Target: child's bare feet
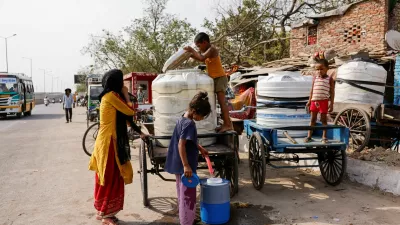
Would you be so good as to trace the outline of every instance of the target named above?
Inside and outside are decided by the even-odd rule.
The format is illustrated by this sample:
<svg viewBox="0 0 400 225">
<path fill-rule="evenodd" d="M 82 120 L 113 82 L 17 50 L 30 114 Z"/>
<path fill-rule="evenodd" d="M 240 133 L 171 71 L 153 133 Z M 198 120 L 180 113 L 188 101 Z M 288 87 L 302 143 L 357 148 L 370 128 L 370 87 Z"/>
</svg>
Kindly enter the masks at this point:
<svg viewBox="0 0 400 225">
<path fill-rule="evenodd" d="M 308 143 L 312 141 L 312 138 L 311 137 L 307 137 L 304 139 L 304 143 Z"/>
<path fill-rule="evenodd" d="M 228 131 L 232 131 L 233 129 L 233 127 L 231 126 L 223 126 L 225 125 L 221 126 L 221 128 L 216 132 L 220 133 L 223 133 Z"/>
</svg>

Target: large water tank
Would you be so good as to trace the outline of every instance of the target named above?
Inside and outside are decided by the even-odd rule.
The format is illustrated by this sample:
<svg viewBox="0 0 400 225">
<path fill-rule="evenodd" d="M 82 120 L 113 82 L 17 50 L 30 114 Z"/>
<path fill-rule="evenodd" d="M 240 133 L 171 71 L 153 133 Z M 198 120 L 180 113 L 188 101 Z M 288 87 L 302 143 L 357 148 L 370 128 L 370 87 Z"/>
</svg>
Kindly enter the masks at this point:
<svg viewBox="0 0 400 225">
<path fill-rule="evenodd" d="M 258 108 L 257 111 L 257 124 L 272 129 L 281 127 L 300 126 L 308 126 L 310 122 L 310 115 L 306 112 L 305 108 Z M 307 136 L 307 131 L 287 131 L 291 137 L 303 137 Z M 283 135 L 284 130 L 278 130 L 278 137 L 285 137 L 284 133 Z"/>
<path fill-rule="evenodd" d="M 308 126 L 310 122 L 310 116 L 305 109 L 305 105 L 309 98 L 313 78 L 310 76 L 303 76 L 298 72 L 281 71 L 283 72 L 270 73 L 268 77 L 260 77 L 257 86 L 257 102 L 265 105 L 266 108 L 258 108 L 256 117 L 257 123 L 267 128 L 275 128 L 293 126 Z M 307 131 L 287 131 L 291 137 L 303 137 L 307 136 Z M 278 131 L 278 137 L 284 137 L 283 131 Z"/>
<path fill-rule="evenodd" d="M 300 101 L 307 102 L 310 92 L 312 84 L 312 76 L 302 76 L 300 72 L 281 71 L 269 74 L 269 76 L 259 76 L 257 86 L 257 102 L 264 103 L 268 103 L 272 101 L 277 102 L 295 102 Z"/>
<path fill-rule="evenodd" d="M 217 125 L 216 108 L 213 79 L 198 69 L 188 69 L 184 70 L 171 70 L 163 74 L 158 75 L 152 84 L 152 94 L 154 109 L 154 132 L 156 136 L 163 136 L 172 135 L 177 121 L 187 110 L 190 102 L 195 95 L 200 91 L 204 91 L 208 92 L 208 96 L 211 106 L 212 112 L 208 118 L 202 121 L 196 122 L 197 130 L 198 134 L 210 133 L 214 133 Z M 207 138 L 205 139 L 199 139 L 199 144 L 206 146 L 214 144 L 216 142 L 216 138 Z M 163 147 L 168 147 L 170 140 L 159 140 L 157 144 Z"/>
<path fill-rule="evenodd" d="M 338 68 L 336 84 L 335 89 L 335 102 L 351 103 L 362 104 L 369 104 L 378 105 L 383 103 L 384 98 L 383 94 L 385 90 L 385 86 L 387 77 L 387 71 L 382 67 L 378 65 L 372 63 L 359 61 L 353 61 L 343 65 Z M 367 84 L 364 82 L 374 82 L 374 84 Z"/>
</svg>

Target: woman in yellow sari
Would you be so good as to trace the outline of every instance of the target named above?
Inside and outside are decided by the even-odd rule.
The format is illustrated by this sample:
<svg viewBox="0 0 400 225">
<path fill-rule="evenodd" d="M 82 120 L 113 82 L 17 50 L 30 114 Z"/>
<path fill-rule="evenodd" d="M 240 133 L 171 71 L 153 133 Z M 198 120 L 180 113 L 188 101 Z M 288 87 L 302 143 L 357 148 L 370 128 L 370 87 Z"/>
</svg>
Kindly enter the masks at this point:
<svg viewBox="0 0 400 225">
<path fill-rule="evenodd" d="M 95 145 L 94 151 L 91 157 L 88 169 L 96 172 L 95 178 L 94 205 L 97 211 L 97 219 L 102 221 L 103 225 L 114 225 L 118 224 L 118 220 L 115 216 L 119 211 L 123 209 L 124 197 L 124 185 L 132 183 L 133 175 L 133 171 L 130 159 L 130 150 L 129 141 L 127 133 L 127 121 L 131 121 L 131 117 L 135 114 L 130 102 L 127 88 L 123 84 L 123 75 L 122 71 L 114 69 L 107 72 L 104 76 L 102 81 L 104 90 L 100 95 L 100 126 Z M 144 136 L 136 125 L 131 123 L 132 128 L 139 133 L 142 137 Z"/>
</svg>

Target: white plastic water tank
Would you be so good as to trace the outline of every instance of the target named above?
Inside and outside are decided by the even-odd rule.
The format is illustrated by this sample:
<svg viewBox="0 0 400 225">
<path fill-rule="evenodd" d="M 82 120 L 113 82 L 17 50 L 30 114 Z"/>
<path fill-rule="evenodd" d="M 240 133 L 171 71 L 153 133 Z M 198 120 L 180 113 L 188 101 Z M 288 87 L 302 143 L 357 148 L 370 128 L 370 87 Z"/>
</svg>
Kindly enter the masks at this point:
<svg viewBox="0 0 400 225">
<path fill-rule="evenodd" d="M 268 75 L 270 76 L 259 76 L 257 86 L 257 101 L 260 102 L 267 101 L 271 99 L 276 99 L 275 101 L 282 101 L 277 99 L 281 99 L 288 101 L 307 101 L 310 94 L 312 83 L 312 76 L 302 76 L 300 72 L 280 71 L 282 72 L 275 72 Z"/>
<path fill-rule="evenodd" d="M 382 67 L 373 63 L 357 61 L 353 61 L 343 65 L 339 67 L 337 73 L 337 77 L 335 89 L 335 102 L 351 103 L 364 104 L 371 104 L 375 105 L 382 104 L 385 96 L 355 87 L 345 82 L 341 82 L 341 78 L 345 81 L 353 81 L 357 85 L 383 93 L 384 93 L 387 76 L 387 71 Z M 382 84 L 381 86 L 356 83 L 358 81 L 376 82 Z"/>
<path fill-rule="evenodd" d="M 156 136 L 163 136 L 172 135 L 177 121 L 187 110 L 190 102 L 195 95 L 200 91 L 204 91 L 208 92 L 208 96 L 211 106 L 212 111 L 209 117 L 202 121 L 196 123 L 198 134 L 210 133 L 214 133 L 217 125 L 216 105 L 213 79 L 198 69 L 188 69 L 184 70 L 170 70 L 163 74 L 158 75 L 152 84 L 152 94 L 154 109 L 154 115 L 155 119 L 154 124 L 154 131 Z M 213 145 L 216 141 L 216 138 L 203 138 L 198 141 L 203 146 Z M 168 147 L 170 140 L 160 140 L 157 144 L 163 147 Z"/>
<path fill-rule="evenodd" d="M 310 115 L 306 112 L 305 108 L 300 108 L 296 109 L 290 108 L 261 108 L 257 110 L 257 124 L 264 126 L 264 127 L 273 129 L 274 128 L 296 126 L 308 126 L 310 122 Z M 307 131 L 287 131 L 291 137 L 307 137 Z M 282 130 L 278 130 L 278 137 L 285 137 Z"/>
</svg>

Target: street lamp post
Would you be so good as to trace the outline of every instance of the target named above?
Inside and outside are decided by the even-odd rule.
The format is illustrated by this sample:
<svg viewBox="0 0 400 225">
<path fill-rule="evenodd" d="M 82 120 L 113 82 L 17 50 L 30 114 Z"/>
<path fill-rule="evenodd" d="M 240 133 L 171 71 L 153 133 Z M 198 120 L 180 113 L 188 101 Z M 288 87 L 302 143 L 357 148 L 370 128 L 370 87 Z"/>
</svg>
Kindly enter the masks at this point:
<svg viewBox="0 0 400 225">
<path fill-rule="evenodd" d="M 44 93 L 46 93 L 45 87 L 46 87 L 45 77 L 46 77 L 46 70 L 44 69 L 38 69 L 42 71 L 43 71 L 44 75 Z M 47 71 L 47 72 L 51 72 L 52 71 Z"/>
<path fill-rule="evenodd" d="M 7 39 L 8 39 L 17 35 L 15 34 L 12 35 L 7 37 L 4 37 L 0 36 L 1 39 L 2 37 L 5 41 L 5 49 L 6 51 L 5 50 L 6 56 L 6 71 L 8 74 L 8 54 Z"/>
<path fill-rule="evenodd" d="M 58 82 L 56 82 L 56 91 L 57 93 L 57 89 L 58 85 L 57 86 Z M 58 81 L 58 78 L 60 77 L 54 77 L 54 79 Z"/>
<path fill-rule="evenodd" d="M 32 58 L 24 57 L 22 58 L 25 59 L 30 60 L 30 68 L 31 74 L 31 78 L 33 77 L 33 73 L 32 70 L 33 72 L 32 67 L 33 69 L 32 64 Z"/>
</svg>

